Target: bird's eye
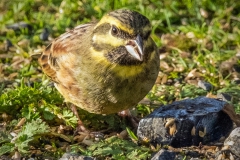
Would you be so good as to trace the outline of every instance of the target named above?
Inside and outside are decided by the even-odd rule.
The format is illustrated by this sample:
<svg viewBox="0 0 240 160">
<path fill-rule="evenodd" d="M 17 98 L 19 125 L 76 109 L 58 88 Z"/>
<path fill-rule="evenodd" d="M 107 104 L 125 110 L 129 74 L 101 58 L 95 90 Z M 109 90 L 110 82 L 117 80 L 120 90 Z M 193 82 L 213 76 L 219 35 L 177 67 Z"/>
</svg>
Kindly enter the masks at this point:
<svg viewBox="0 0 240 160">
<path fill-rule="evenodd" d="M 117 27 L 113 25 L 112 28 L 112 32 L 111 30 L 112 34 L 112 35 L 116 35 L 120 32 L 119 31 Z"/>
</svg>

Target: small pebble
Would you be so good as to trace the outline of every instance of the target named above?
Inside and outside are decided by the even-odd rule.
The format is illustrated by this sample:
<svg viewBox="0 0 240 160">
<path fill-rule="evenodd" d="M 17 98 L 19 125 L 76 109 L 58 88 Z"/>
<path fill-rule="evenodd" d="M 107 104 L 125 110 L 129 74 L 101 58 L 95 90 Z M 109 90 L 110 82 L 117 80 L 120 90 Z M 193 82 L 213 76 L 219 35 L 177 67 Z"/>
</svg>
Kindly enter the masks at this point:
<svg viewBox="0 0 240 160">
<path fill-rule="evenodd" d="M 201 80 L 198 81 L 198 86 L 203 89 L 207 91 L 210 91 L 211 90 L 213 86 L 209 83 Z"/>
<path fill-rule="evenodd" d="M 240 154 L 239 150 L 240 146 L 240 127 L 237 127 L 239 128 L 235 128 L 230 134 L 229 137 L 225 140 L 224 145 L 225 147 L 229 147 L 229 150 L 239 158 L 240 158 Z"/>
<path fill-rule="evenodd" d="M 47 28 L 44 28 L 42 32 L 39 37 L 41 37 L 39 38 L 43 41 L 47 41 L 48 40 L 49 32 Z"/>
<path fill-rule="evenodd" d="M 6 28 L 11 29 L 15 31 L 18 31 L 22 29 L 27 28 L 28 30 L 32 30 L 32 26 L 29 24 L 25 22 L 17 22 L 19 23 L 9 24 L 11 25 L 6 25 Z"/>
<path fill-rule="evenodd" d="M 176 156 L 176 153 L 174 152 L 163 149 L 160 150 L 160 151 L 153 156 L 151 160 L 174 160 Z"/>
<path fill-rule="evenodd" d="M 12 42 L 8 39 L 6 39 L 5 44 L 5 51 L 9 51 L 9 48 L 13 46 Z"/>
<path fill-rule="evenodd" d="M 217 95 L 217 99 L 218 98 L 224 101 L 231 101 L 232 99 L 232 98 L 229 94 L 223 93 L 218 93 Z"/>
</svg>

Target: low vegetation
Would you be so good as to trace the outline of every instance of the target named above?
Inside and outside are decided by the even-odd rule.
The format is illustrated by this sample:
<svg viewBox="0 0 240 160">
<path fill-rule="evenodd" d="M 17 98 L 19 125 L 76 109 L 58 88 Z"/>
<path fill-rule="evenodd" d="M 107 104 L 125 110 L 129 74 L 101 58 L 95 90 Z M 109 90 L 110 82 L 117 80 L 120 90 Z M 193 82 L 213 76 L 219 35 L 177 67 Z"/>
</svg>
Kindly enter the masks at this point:
<svg viewBox="0 0 240 160">
<path fill-rule="evenodd" d="M 97 20 L 108 11 L 123 8 L 133 9 L 147 16 L 151 21 L 153 28 L 152 37 L 159 48 L 161 62 L 159 76 L 154 87 L 142 102 L 133 109 L 133 114 L 140 118 L 145 116 L 152 112 L 156 107 L 186 98 L 193 98 L 199 96 L 206 96 L 220 99 L 222 92 L 230 97 L 229 101 L 235 108 L 236 113 L 240 113 L 240 2 L 233 0 L 226 1 L 222 0 L 216 1 L 212 0 L 192 1 L 188 0 L 176 1 L 138 0 L 106 1 L 97 0 L 91 1 L 85 0 L 81 1 L 75 0 L 16 0 L 12 1 L 6 0 L 0 0 L 0 7 L 0 138 L 0 152 L 1 158 L 14 156 L 56 159 L 60 158 L 66 151 L 83 155 L 97 157 L 101 159 L 133 159 L 137 157 L 141 159 L 148 159 L 157 148 L 137 146 L 137 139 L 131 129 L 125 130 L 129 125 L 125 119 L 116 115 L 98 116 L 79 109 L 79 114 L 88 128 L 94 131 L 103 131 L 106 136 L 98 139 L 83 139 L 79 136 L 74 135 L 74 128 L 77 123 L 77 119 L 71 111 L 69 105 L 65 103 L 61 95 L 57 92 L 52 83 L 42 72 L 37 62 L 36 54 L 41 52 L 50 41 L 66 31 L 77 25 Z M 200 81 L 208 84 L 208 88 L 201 87 Z"/>
</svg>

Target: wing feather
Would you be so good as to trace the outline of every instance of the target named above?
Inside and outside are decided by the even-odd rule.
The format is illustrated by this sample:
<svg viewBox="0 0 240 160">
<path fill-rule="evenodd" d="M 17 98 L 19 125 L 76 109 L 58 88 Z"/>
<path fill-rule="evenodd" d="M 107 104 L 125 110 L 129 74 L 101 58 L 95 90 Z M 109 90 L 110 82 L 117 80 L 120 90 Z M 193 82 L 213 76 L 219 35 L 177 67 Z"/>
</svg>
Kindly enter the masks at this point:
<svg viewBox="0 0 240 160">
<path fill-rule="evenodd" d="M 52 43 L 48 45 L 41 55 L 38 60 L 41 67 L 45 74 L 52 79 L 55 83 L 59 83 L 57 72 L 60 68 L 60 63 L 58 63 L 62 56 L 63 57 L 67 57 L 68 58 L 69 53 L 76 53 L 76 49 L 77 51 L 83 45 L 82 43 L 86 38 L 86 36 L 89 36 L 89 32 L 94 28 L 95 24 L 93 23 L 90 23 L 86 24 L 80 25 L 56 38 Z"/>
</svg>

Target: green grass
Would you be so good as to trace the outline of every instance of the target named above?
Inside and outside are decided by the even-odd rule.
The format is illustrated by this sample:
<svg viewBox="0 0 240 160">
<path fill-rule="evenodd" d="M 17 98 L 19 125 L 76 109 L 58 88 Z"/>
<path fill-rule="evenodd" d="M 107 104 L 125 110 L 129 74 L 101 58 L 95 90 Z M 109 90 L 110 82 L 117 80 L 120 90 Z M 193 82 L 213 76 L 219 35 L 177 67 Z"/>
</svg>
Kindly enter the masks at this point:
<svg viewBox="0 0 240 160">
<path fill-rule="evenodd" d="M 212 0 L 196 1 L 187 0 L 177 1 L 137 0 L 109 1 L 97 0 L 91 1 L 65 0 L 61 1 L 57 0 L 1 0 L 0 5 L 0 115 L 0 121 L 4 127 L 0 132 L 0 154 L 11 156 L 17 149 L 23 157 L 30 157 L 34 151 L 40 151 L 42 157 L 52 157 L 59 158 L 67 150 L 62 147 L 58 136 L 53 137 L 48 135 L 59 125 L 76 126 L 76 119 L 61 96 L 56 90 L 46 76 L 42 73 L 35 57 L 31 55 L 41 51 L 51 41 L 43 41 L 38 37 L 46 27 L 49 31 L 51 40 L 74 26 L 96 20 L 102 17 L 106 12 L 120 8 L 126 8 L 135 10 L 147 16 L 153 25 L 152 37 L 159 48 L 161 55 L 161 61 L 159 77 L 157 83 L 146 97 L 155 105 L 139 105 L 135 114 L 142 117 L 148 114 L 157 106 L 186 98 L 209 95 L 214 96 L 222 92 L 227 93 L 233 97 L 231 103 L 235 108 L 236 112 L 240 113 L 240 81 L 240 57 L 239 53 L 240 49 L 240 2 L 233 0 L 228 1 L 222 0 L 216 1 Z M 132 141 L 118 140 L 114 137 L 87 147 L 83 145 L 76 149 L 78 153 L 95 156 L 103 159 L 107 157 L 113 159 L 124 159 L 138 156 L 143 159 L 150 156 L 150 150 L 136 147 Z M 127 123 L 116 115 L 102 116 L 91 114 L 81 110 L 79 112 L 87 127 L 97 130 L 108 129 L 108 133 L 119 132 L 125 128 Z M 6 27 L 17 22 L 25 22 L 32 27 L 15 31 Z M 213 88 L 208 92 L 195 85 L 198 80 L 203 80 L 212 84 Z M 26 123 L 20 128 L 16 128 L 17 124 L 22 118 L 26 118 Z M 42 151 L 45 145 L 50 145 L 55 152 Z M 60 137 L 65 135 L 72 139 L 72 131 L 65 131 Z M 119 154 L 127 148 L 133 147 L 137 149 L 130 150 L 125 154 Z M 39 125 L 39 128 L 31 128 L 29 124 Z M 9 134 L 16 131 L 17 138 Z M 113 149 L 113 153 L 106 152 L 109 148 Z M 109 147 L 109 142 L 114 140 L 113 144 Z M 18 143 L 14 146 L 13 138 Z M 8 39 L 12 46 L 6 44 Z M 75 145 L 75 141 L 67 145 Z M 40 127 L 42 121 L 46 122 Z M 29 128 L 33 134 L 28 133 Z M 33 149 L 25 147 L 30 145 Z"/>
</svg>

